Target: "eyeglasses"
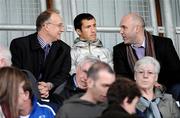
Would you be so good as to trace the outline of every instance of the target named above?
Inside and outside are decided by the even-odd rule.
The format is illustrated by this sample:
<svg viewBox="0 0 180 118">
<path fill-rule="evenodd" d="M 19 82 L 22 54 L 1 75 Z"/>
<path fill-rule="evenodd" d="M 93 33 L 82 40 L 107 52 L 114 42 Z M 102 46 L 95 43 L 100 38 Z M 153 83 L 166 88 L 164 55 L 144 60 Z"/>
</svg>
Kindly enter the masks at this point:
<svg viewBox="0 0 180 118">
<path fill-rule="evenodd" d="M 59 28 L 63 28 L 64 26 L 64 24 L 62 23 L 56 24 L 49 22 L 46 24 L 50 24 L 55 26 Z"/>
<path fill-rule="evenodd" d="M 140 71 L 135 71 L 137 74 L 142 75 L 146 74 L 150 76 L 155 75 L 157 73 L 150 71 L 144 71 L 138 70 Z"/>
</svg>

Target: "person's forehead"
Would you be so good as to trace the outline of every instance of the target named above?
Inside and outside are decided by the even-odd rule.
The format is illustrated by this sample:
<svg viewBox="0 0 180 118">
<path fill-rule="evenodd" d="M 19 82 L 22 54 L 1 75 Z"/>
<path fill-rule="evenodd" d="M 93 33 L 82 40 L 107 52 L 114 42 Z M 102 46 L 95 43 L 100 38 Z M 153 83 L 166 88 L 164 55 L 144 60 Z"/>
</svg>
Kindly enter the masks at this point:
<svg viewBox="0 0 180 118">
<path fill-rule="evenodd" d="M 82 66 L 82 69 L 89 69 L 91 67 L 92 63 L 90 62 L 86 62 L 88 63 L 84 63 Z"/>
<path fill-rule="evenodd" d="M 131 20 L 131 17 L 130 16 L 126 16 L 124 17 L 123 17 L 120 23 L 120 25 L 123 25 L 130 24 Z"/>
<path fill-rule="evenodd" d="M 89 19 L 91 20 L 85 19 L 84 19 L 81 21 L 82 25 L 87 25 L 92 23 L 95 24 L 96 23 L 95 19 Z"/>
<path fill-rule="evenodd" d="M 143 64 L 139 66 L 138 69 L 145 70 L 155 70 L 155 68 L 153 64 Z"/>
<path fill-rule="evenodd" d="M 52 14 L 51 15 L 50 20 L 54 22 L 57 22 L 62 23 L 63 21 L 62 17 L 58 14 L 54 13 Z"/>
<path fill-rule="evenodd" d="M 106 70 L 100 70 L 98 73 L 98 80 L 104 82 L 102 81 L 106 82 L 110 81 L 115 79 L 115 78 L 114 74 L 111 73 Z"/>
</svg>

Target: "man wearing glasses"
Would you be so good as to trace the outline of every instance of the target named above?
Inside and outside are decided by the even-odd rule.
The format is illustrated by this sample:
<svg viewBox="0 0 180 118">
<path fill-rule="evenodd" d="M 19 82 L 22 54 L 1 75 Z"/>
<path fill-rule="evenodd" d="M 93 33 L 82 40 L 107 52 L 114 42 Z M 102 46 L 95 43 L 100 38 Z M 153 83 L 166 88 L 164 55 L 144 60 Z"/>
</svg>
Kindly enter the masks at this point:
<svg viewBox="0 0 180 118">
<path fill-rule="evenodd" d="M 61 34 L 63 31 L 64 33 L 64 28 L 62 18 L 59 14 L 59 12 L 54 10 L 47 10 L 43 12 L 37 17 L 36 24 L 36 28 L 37 32 L 24 37 L 22 37 L 12 40 L 10 47 L 10 48 L 12 55 L 12 60 L 13 66 L 17 67 L 21 69 L 25 69 L 31 71 L 36 78 L 38 83 L 38 88 L 41 95 L 41 98 L 48 98 L 49 95 L 54 91 L 56 87 L 64 83 L 67 78 L 69 77 L 69 73 L 71 66 L 70 48 L 67 44 L 60 40 Z"/>
</svg>

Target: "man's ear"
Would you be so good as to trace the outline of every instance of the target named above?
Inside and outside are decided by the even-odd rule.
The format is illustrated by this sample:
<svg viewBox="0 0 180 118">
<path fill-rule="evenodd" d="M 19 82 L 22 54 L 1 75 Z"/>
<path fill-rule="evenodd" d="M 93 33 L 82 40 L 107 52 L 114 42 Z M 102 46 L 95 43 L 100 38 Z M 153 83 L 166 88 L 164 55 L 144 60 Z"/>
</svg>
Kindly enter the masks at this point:
<svg viewBox="0 0 180 118">
<path fill-rule="evenodd" d="M 124 105 L 128 103 L 128 99 L 130 98 L 126 97 L 125 98 L 123 101 L 123 103 Z"/>
<path fill-rule="evenodd" d="M 80 35 L 81 35 L 81 30 L 80 29 L 76 29 L 77 34 Z"/>
<path fill-rule="evenodd" d="M 88 78 L 87 80 L 87 84 L 88 88 L 93 88 L 94 82 L 91 78 Z"/>
<path fill-rule="evenodd" d="M 42 28 L 43 27 L 46 29 L 44 30 L 49 30 L 49 26 L 47 23 L 43 24 Z"/>
<path fill-rule="evenodd" d="M 136 32 L 140 32 L 142 27 L 143 26 L 137 25 L 136 28 Z"/>
</svg>

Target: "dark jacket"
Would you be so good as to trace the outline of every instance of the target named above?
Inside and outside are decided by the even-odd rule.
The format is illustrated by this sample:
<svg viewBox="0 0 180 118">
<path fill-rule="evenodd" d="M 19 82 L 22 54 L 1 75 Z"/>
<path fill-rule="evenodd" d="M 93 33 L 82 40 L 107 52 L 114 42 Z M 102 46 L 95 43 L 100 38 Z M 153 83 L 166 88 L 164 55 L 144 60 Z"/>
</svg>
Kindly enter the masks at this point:
<svg viewBox="0 0 180 118">
<path fill-rule="evenodd" d="M 77 88 L 74 82 L 74 80 L 73 80 L 76 75 L 77 74 L 73 74 L 69 79 L 67 79 L 64 89 L 62 89 L 62 91 L 58 94 L 53 94 L 51 99 L 53 100 L 50 100 L 60 105 L 61 106 L 63 102 L 63 101 L 68 99 L 72 96 L 76 94 L 83 93 L 86 91 L 79 88 Z"/>
<path fill-rule="evenodd" d="M 79 98 L 83 95 L 81 94 L 77 94 L 79 95 L 76 95 L 70 98 L 70 99 L 66 101 L 65 100 L 63 105 L 60 109 L 57 113 L 57 114 L 56 118 L 95 118 L 101 115 L 102 111 L 106 108 L 106 104 L 102 103 L 95 104 L 84 100 L 82 100 Z"/>
<path fill-rule="evenodd" d="M 180 82 L 180 78 L 179 80 L 180 74 L 180 61 L 178 56 L 176 52 L 172 42 L 171 39 L 163 37 L 155 36 L 153 36 L 153 41 L 155 50 L 156 58 L 159 62 L 161 67 L 158 81 L 160 82 L 158 83 L 164 84 L 167 88 L 175 83 Z M 113 56 L 114 68 L 115 72 L 117 75 L 121 75 L 132 78 L 134 77 L 134 74 L 130 69 L 128 62 L 126 49 L 126 45 L 127 44 L 121 43 L 113 47 Z M 134 54 L 137 58 L 137 56 L 134 50 Z"/>
<path fill-rule="evenodd" d="M 69 76 L 69 72 L 71 67 L 71 60 L 70 51 L 70 47 L 62 41 L 60 40 L 58 40 L 52 43 L 49 53 L 46 58 L 46 60 L 44 63 L 44 52 L 39 43 L 37 39 L 37 33 L 35 33 L 24 37 L 22 37 L 12 40 L 11 44 L 10 45 L 10 50 L 12 54 L 12 60 L 13 66 L 15 66 L 19 68 L 24 69 L 31 71 L 38 81 L 51 82 L 55 86 L 61 85 Z M 38 80 L 40 73 L 42 73 L 42 79 Z"/>
<path fill-rule="evenodd" d="M 33 101 L 32 106 L 32 110 L 30 114 L 29 118 L 54 118 L 55 116 L 55 112 L 54 111 L 50 106 L 38 103 L 36 98 L 34 98 Z"/>
<path fill-rule="evenodd" d="M 126 111 L 119 105 L 117 104 L 113 104 L 115 105 L 111 105 L 105 110 L 104 110 L 101 116 L 102 117 L 97 117 L 100 118 L 137 118 L 139 117 L 134 114 L 130 115 L 132 114 L 130 114 Z"/>
</svg>

